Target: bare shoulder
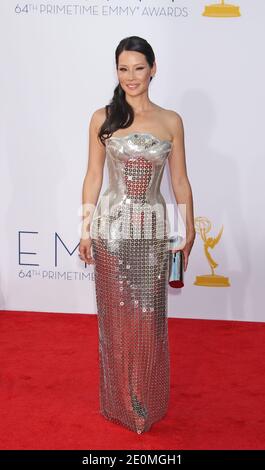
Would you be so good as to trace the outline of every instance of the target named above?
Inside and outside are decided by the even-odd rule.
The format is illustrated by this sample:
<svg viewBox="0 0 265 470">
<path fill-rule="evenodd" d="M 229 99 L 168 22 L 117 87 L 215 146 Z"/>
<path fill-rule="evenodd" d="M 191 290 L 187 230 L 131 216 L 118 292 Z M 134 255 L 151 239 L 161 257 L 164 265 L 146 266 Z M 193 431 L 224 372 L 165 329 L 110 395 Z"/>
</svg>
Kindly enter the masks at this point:
<svg viewBox="0 0 265 470">
<path fill-rule="evenodd" d="M 96 128 L 99 129 L 105 120 L 106 118 L 106 112 L 105 107 L 102 107 L 97 109 L 92 113 L 91 120 L 91 125 Z"/>
<path fill-rule="evenodd" d="M 165 120 L 168 124 L 169 128 L 173 134 L 183 129 L 183 120 L 180 114 L 174 110 L 169 109 L 165 109 L 164 112 Z"/>
<path fill-rule="evenodd" d="M 182 134 L 183 132 L 183 121 L 181 115 L 177 112 L 175 110 L 167 109 L 160 107 L 159 106 L 160 109 L 161 117 L 164 124 L 173 139 L 177 134 Z"/>
</svg>

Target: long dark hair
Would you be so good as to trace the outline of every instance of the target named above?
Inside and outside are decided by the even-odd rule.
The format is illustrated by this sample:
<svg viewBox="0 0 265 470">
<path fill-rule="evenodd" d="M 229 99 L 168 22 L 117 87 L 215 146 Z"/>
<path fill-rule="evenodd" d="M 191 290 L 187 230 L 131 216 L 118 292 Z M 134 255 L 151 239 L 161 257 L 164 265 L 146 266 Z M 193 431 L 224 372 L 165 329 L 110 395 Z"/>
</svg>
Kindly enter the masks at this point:
<svg viewBox="0 0 265 470">
<path fill-rule="evenodd" d="M 130 127 L 134 119 L 134 112 L 132 107 L 127 101 L 125 97 L 125 93 L 119 82 L 114 91 L 114 93 L 110 103 L 105 106 L 106 118 L 99 131 L 98 136 L 103 144 L 105 146 L 105 140 L 113 134 L 117 129 Z M 118 59 L 122 51 L 136 51 L 144 54 L 149 65 L 152 67 L 155 60 L 154 52 L 150 44 L 143 38 L 136 36 L 130 36 L 121 40 L 116 49 L 115 53 L 116 69 L 118 68 Z M 151 81 L 153 77 L 151 75 L 150 80 Z"/>
</svg>

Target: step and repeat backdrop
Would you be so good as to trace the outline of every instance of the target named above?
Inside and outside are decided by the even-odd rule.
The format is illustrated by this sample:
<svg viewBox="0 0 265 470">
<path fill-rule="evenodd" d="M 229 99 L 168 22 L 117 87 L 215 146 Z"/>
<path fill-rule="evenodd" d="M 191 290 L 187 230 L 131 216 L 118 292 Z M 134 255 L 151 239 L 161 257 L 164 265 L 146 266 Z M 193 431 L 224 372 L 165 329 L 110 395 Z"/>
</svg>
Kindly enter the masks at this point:
<svg viewBox="0 0 265 470">
<path fill-rule="evenodd" d="M 2 0 L 0 7 L 1 62 L 0 161 L 1 181 L 1 263 L 0 304 L 2 310 L 59 312 L 88 314 L 97 312 L 95 292 L 94 265 L 86 265 L 78 257 L 82 199 L 82 186 L 88 159 L 88 127 L 92 112 L 110 102 L 117 82 L 114 52 L 121 39 L 133 35 L 144 37 L 154 49 L 157 66 L 156 75 L 149 88 L 149 98 L 162 107 L 177 111 L 183 119 L 188 176 L 193 190 L 196 239 L 190 256 L 182 290 L 169 287 L 168 314 L 175 317 L 256 321 L 264 321 L 262 308 L 265 258 L 264 253 L 264 183 L 265 159 L 264 142 L 265 78 L 263 57 L 265 4 L 257 0 L 224 1 L 160 0 L 46 0 L 24 1 Z M 169 205 L 176 204 L 171 186 L 169 169 L 166 165 L 160 191 Z M 101 195 L 108 186 L 108 172 L 105 164 Z"/>
</svg>

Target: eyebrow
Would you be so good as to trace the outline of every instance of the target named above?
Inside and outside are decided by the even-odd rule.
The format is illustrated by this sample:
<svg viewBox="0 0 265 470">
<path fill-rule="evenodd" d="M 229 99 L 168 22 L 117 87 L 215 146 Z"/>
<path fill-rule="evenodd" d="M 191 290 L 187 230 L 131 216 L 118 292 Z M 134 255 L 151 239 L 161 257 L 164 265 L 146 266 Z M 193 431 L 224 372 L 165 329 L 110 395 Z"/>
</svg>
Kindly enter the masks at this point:
<svg viewBox="0 0 265 470">
<path fill-rule="evenodd" d="M 145 65 L 142 63 L 137 63 L 139 64 L 135 64 L 135 66 L 140 65 Z M 127 66 L 125 64 L 121 64 L 118 66 Z"/>
</svg>

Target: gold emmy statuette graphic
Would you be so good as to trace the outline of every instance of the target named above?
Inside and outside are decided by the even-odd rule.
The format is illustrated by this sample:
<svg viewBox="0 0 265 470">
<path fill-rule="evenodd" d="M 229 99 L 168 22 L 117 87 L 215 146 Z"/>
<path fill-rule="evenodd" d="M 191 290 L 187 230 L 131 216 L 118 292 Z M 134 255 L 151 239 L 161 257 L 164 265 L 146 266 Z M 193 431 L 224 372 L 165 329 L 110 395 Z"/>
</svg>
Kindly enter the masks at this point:
<svg viewBox="0 0 265 470">
<path fill-rule="evenodd" d="M 241 16 L 239 6 L 237 6 L 230 4 L 226 4 L 224 0 L 221 0 L 221 3 L 208 5 L 206 6 L 202 15 L 204 16 L 211 17 L 236 17 Z"/>
<path fill-rule="evenodd" d="M 213 249 L 220 239 L 223 231 L 223 225 L 219 233 L 215 238 L 211 237 L 207 238 L 207 234 L 211 228 L 211 224 L 208 218 L 204 217 L 195 217 L 195 227 L 196 233 L 199 233 L 204 243 L 204 250 L 206 257 L 211 269 L 211 274 L 205 275 L 196 276 L 196 280 L 193 285 L 205 286 L 210 287 L 226 287 L 230 286 L 229 279 L 224 276 L 215 274 L 214 270 L 218 265 L 211 256 L 209 252 L 209 248 Z"/>
</svg>

